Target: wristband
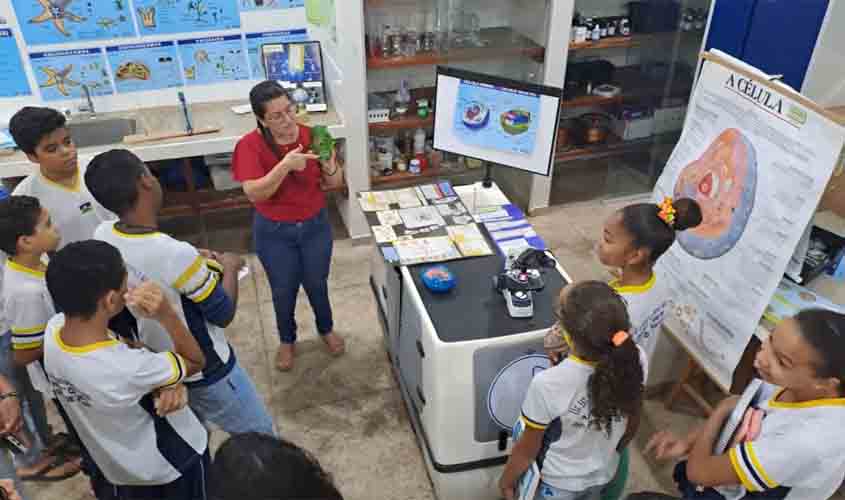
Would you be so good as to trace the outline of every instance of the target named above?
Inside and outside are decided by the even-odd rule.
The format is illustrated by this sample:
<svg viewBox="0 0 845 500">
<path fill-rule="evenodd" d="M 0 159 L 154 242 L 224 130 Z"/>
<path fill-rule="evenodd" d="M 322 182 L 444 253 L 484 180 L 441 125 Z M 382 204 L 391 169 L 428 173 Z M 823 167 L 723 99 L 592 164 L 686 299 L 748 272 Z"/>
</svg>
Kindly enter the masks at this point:
<svg viewBox="0 0 845 500">
<path fill-rule="evenodd" d="M 17 392 L 13 391 L 9 392 L 0 394 L 0 401 L 2 401 L 6 399 L 14 398 L 18 399 L 18 395 Z"/>
</svg>

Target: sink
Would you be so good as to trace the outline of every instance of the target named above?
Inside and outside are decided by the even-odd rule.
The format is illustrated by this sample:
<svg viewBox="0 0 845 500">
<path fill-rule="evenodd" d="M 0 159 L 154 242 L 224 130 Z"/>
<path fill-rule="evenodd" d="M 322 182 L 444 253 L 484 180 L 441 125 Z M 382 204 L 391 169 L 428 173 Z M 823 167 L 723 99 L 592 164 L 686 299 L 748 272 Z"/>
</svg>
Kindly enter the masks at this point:
<svg viewBox="0 0 845 500">
<path fill-rule="evenodd" d="M 133 118 L 91 118 L 87 119 L 81 118 L 68 122 L 68 128 L 76 146 L 81 147 L 99 146 L 122 143 L 124 137 L 130 135 L 135 134 L 137 130 L 137 121 Z"/>
</svg>

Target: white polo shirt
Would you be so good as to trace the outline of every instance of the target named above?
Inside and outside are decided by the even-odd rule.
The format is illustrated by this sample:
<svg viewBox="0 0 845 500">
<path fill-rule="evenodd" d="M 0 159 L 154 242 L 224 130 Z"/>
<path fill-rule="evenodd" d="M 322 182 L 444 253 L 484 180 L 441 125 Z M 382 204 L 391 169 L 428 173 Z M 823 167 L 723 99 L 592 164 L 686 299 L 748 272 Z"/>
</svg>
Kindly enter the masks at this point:
<svg viewBox="0 0 845 500">
<path fill-rule="evenodd" d="M 142 486 L 167 484 L 179 478 L 183 472 L 199 461 L 207 448 L 207 432 L 191 410 L 186 408 L 164 417 L 156 416 L 152 391 L 184 381 L 186 371 L 184 360 L 172 351 L 154 353 L 144 348 L 134 349 L 114 339 L 82 347 L 70 347 L 62 341 L 60 334 L 65 322 L 64 315 L 58 314 L 49 321 L 44 337 L 44 365 L 55 393 L 86 448 L 108 481 L 115 485 Z"/>
</svg>

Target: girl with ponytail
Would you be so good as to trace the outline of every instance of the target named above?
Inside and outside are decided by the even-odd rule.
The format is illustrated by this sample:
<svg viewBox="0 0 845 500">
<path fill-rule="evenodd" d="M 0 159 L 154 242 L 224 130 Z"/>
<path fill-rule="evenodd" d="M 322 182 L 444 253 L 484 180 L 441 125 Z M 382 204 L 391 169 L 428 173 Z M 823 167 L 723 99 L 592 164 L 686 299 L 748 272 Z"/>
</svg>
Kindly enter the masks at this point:
<svg viewBox="0 0 845 500">
<path fill-rule="evenodd" d="M 630 335 L 630 323 L 625 302 L 608 284 L 596 280 L 567 285 L 560 294 L 558 307 L 559 329 L 569 348 L 567 356 L 557 365 L 536 375 L 530 385 L 520 414 L 526 429 L 515 445 L 498 485 L 506 499 L 514 498 L 515 482 L 537 457 L 543 447 L 544 432 L 549 446 L 542 457 L 541 484 L 534 499 L 541 500 L 596 500 L 617 471 L 620 454 L 633 437 L 638 426 L 642 402 L 644 372 L 642 352 Z"/>
<path fill-rule="evenodd" d="M 598 256 L 602 264 L 613 269 L 618 277 L 609 284 L 626 300 L 632 325 L 631 334 L 634 341 L 644 350 L 648 363 L 656 357 L 671 357 L 675 355 L 674 348 L 659 337 L 670 296 L 668 288 L 655 276 L 654 267 L 658 260 L 674 243 L 677 232 L 694 228 L 702 222 L 701 208 L 695 200 L 687 198 L 674 200 L 667 197 L 660 203 L 641 203 L 629 205 L 610 216 L 605 222 L 597 250 Z M 620 500 L 628 474 L 629 459 L 627 450 L 624 450 L 617 475 L 602 495 L 602 500 Z M 656 372 L 654 384 L 662 382 Z"/>
</svg>

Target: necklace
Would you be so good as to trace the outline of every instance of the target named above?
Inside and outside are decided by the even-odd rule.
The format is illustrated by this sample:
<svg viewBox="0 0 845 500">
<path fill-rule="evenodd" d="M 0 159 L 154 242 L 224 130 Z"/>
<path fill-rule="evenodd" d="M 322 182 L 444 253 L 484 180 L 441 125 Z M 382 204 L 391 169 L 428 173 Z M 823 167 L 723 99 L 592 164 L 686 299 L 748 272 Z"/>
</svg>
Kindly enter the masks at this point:
<svg viewBox="0 0 845 500">
<path fill-rule="evenodd" d="M 131 234 L 135 234 L 154 233 L 159 231 L 157 227 L 141 225 L 130 224 L 119 221 L 114 225 L 122 232 Z"/>
</svg>

